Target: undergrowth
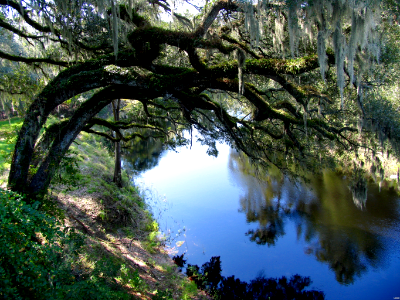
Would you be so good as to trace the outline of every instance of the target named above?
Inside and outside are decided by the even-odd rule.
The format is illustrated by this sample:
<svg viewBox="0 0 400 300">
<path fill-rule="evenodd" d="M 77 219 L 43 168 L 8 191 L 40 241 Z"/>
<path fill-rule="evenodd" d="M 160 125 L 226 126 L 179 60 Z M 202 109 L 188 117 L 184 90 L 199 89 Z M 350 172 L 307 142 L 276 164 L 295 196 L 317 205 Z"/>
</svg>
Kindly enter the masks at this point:
<svg viewBox="0 0 400 300">
<path fill-rule="evenodd" d="M 112 277 L 120 273 L 123 277 L 124 271 L 123 266 L 115 268 L 110 268 L 105 264 L 97 263 L 91 271 L 84 274 L 80 272 L 75 263 L 83 249 L 84 239 L 81 234 L 70 228 L 62 228 L 61 224 L 53 217 L 39 210 L 39 202 L 30 205 L 25 202 L 23 197 L 15 193 L 1 189 L 0 194 L 0 295 L 2 299 L 128 299 L 132 298 L 121 287 L 113 282 Z"/>
<path fill-rule="evenodd" d="M 113 156 L 102 139 L 85 133 L 81 133 L 64 158 L 57 173 L 52 180 L 48 193 L 40 203 L 27 204 L 23 196 L 1 189 L 0 196 L 0 299 L 11 299 L 189 299 L 198 298 L 198 291 L 195 284 L 183 279 L 171 264 L 164 265 L 164 259 L 157 260 L 157 256 L 162 255 L 161 244 L 158 238 L 158 225 L 153 218 L 148 207 L 140 197 L 137 188 L 131 185 L 127 174 L 123 172 L 124 187 L 119 188 L 111 181 L 114 164 Z M 20 123 L 11 128 L 7 123 L 0 130 L 9 134 L 0 141 L 10 146 L 2 152 L 2 169 L 8 169 L 11 156 L 11 151 Z M 136 252 L 130 252 L 135 245 Z"/>
</svg>

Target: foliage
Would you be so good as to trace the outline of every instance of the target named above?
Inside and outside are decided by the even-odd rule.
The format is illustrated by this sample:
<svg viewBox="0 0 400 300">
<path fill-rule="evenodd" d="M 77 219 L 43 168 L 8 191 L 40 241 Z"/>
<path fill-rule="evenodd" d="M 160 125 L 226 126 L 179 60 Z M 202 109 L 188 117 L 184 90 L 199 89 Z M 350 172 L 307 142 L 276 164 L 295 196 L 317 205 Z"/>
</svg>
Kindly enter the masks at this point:
<svg viewBox="0 0 400 300">
<path fill-rule="evenodd" d="M 43 87 L 44 81 L 40 78 L 36 72 L 26 65 L 6 60 L 0 60 L 0 93 L 1 97 L 0 104 L 0 119 L 7 117 L 9 118 L 16 114 L 23 115 L 32 101 L 32 97 Z M 18 40 L 12 35 L 8 34 L 6 30 L 0 27 L 0 44 L 2 51 L 6 51 L 10 54 L 20 56 L 27 53 L 26 52 L 27 47 L 24 46 L 23 42 Z"/>
<path fill-rule="evenodd" d="M 214 144 L 220 140 L 243 152 L 254 161 L 266 167 L 274 165 L 289 175 L 299 175 L 298 169 L 319 172 L 322 166 L 334 167 L 352 159 L 360 166 L 359 151 L 371 165 L 376 152 L 400 153 L 398 114 L 393 100 L 397 94 L 395 86 L 380 74 L 397 67 L 398 33 L 392 21 L 398 9 L 398 3 L 389 0 L 364 2 L 315 0 L 302 2 L 296 0 L 272 2 L 258 1 L 208 1 L 196 16 L 180 15 L 164 1 L 116 1 L 90 0 L 75 2 L 36 0 L 22 6 L 12 0 L 0 5 L 4 15 L 0 27 L 11 36 L 4 40 L 8 52 L 0 52 L 0 56 L 11 64 L 21 63 L 33 70 L 39 66 L 47 78 L 44 87 L 33 98 L 17 140 L 9 177 L 9 188 L 34 195 L 45 193 L 75 137 L 82 131 L 103 136 L 113 142 L 132 142 L 132 146 L 140 146 L 139 141 L 157 139 L 163 144 L 172 147 L 189 143 L 182 131 L 196 128 L 202 135 L 201 142 L 209 147 L 209 155 L 218 155 Z M 47 151 L 41 151 L 38 137 L 49 116 L 64 109 L 70 118 L 58 122 L 56 134 L 49 139 Z M 99 114 L 115 99 L 125 99 L 120 121 L 99 118 Z M 28 40 L 27 51 L 18 56 L 12 50 L 22 40 Z M 162 11 L 172 14 L 175 21 L 170 26 L 157 18 Z M 382 93 L 390 83 L 393 93 Z M 381 52 L 383 64 L 377 65 Z M 38 164 L 31 161 L 40 156 Z"/>
<path fill-rule="evenodd" d="M 147 239 L 144 243 L 146 250 L 150 253 L 155 253 L 155 249 L 160 246 L 161 242 L 160 238 L 160 234 L 159 227 L 157 222 L 153 220 L 153 221 L 147 223 L 145 229 L 148 232 Z M 148 214 L 148 218 L 151 219 L 149 212 Z"/>
<path fill-rule="evenodd" d="M 18 118 L 13 118 L 9 120 L 0 121 L 0 137 L 1 135 L 0 142 L 0 174 L 4 172 L 8 168 L 11 161 L 11 157 L 12 151 L 16 141 L 19 129 L 22 125 L 22 119 Z"/>
<path fill-rule="evenodd" d="M 96 266 L 90 273 L 81 273 L 76 267 L 76 263 L 84 241 L 82 236 L 67 228 L 62 230 L 59 223 L 52 217 L 38 210 L 39 202 L 30 205 L 25 203 L 24 198 L 15 193 L 0 189 L 0 241 L 0 292 L 1 298 L 23 299 L 29 298 L 42 299 L 130 299 L 129 295 L 112 284 L 112 277 L 116 276 L 118 272 L 124 273 L 124 269 L 120 271 L 118 266 L 109 266 L 100 262 Z"/>
<path fill-rule="evenodd" d="M 121 266 L 121 273 L 120 278 L 123 285 L 127 285 L 132 288 L 136 290 L 142 290 L 144 286 L 143 285 L 143 280 L 141 279 L 137 270 L 133 271 L 133 272 L 123 264 Z"/>
<path fill-rule="evenodd" d="M 152 300 L 170 300 L 174 299 L 173 296 L 172 292 L 170 290 L 166 289 L 165 291 L 157 291 L 156 295 L 152 297 Z"/>
<path fill-rule="evenodd" d="M 71 149 L 69 149 L 66 154 L 61 161 L 57 174 L 54 176 L 53 180 L 54 184 L 61 183 L 71 187 L 78 187 L 81 183 L 82 177 L 80 174 L 78 163 L 79 159 L 78 152 Z"/>
</svg>

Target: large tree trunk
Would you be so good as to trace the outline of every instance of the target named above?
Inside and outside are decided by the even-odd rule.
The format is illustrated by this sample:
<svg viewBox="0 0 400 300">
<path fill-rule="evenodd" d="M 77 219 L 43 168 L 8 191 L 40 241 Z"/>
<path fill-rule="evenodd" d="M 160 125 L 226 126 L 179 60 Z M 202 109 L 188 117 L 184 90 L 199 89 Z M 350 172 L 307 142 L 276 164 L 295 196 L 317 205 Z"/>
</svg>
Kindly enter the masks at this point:
<svg viewBox="0 0 400 300">
<path fill-rule="evenodd" d="M 110 87 L 104 89 L 97 93 L 90 99 L 84 103 L 80 107 L 71 118 L 66 126 L 64 126 L 54 140 L 46 156 L 40 165 L 36 173 L 32 177 L 29 183 L 26 192 L 29 194 L 40 194 L 46 192 L 49 184 L 66 152 L 81 130 L 85 127 L 87 122 L 99 112 L 102 108 L 110 103 L 112 98 L 111 97 L 117 93 L 114 87 Z"/>
<path fill-rule="evenodd" d="M 121 146 L 119 141 L 115 143 L 115 164 L 113 181 L 118 187 L 122 187 L 121 165 Z M 113 112 L 114 116 L 114 120 L 115 122 L 119 121 L 120 101 L 121 103 L 120 98 L 116 100 L 112 101 Z M 119 133 L 115 132 L 116 136 Z"/>
<path fill-rule="evenodd" d="M 94 116 L 104 107 L 110 103 L 115 96 L 122 96 L 125 91 L 122 89 L 118 89 L 112 86 L 110 86 L 97 93 L 84 103 L 80 107 L 71 118 L 70 120 L 59 126 L 60 130 L 54 139 L 46 155 L 40 161 L 40 163 L 35 162 L 30 159 L 28 164 L 35 163 L 38 167 L 36 173 L 26 178 L 25 185 L 23 186 L 17 186 L 11 185 L 13 190 L 27 194 L 30 197 L 42 196 L 47 190 L 52 178 L 56 172 L 59 165 L 66 152 L 79 133 Z M 30 158 L 32 157 L 32 153 L 29 154 Z"/>
<path fill-rule="evenodd" d="M 14 191 L 22 193 L 29 193 L 28 183 L 29 171 L 36 142 L 39 136 L 41 130 L 46 122 L 49 115 L 56 107 L 65 101 L 77 95 L 86 91 L 110 85 L 115 81 L 120 82 L 118 77 L 111 73 L 104 71 L 103 66 L 112 62 L 123 65 L 124 60 L 116 62 L 114 55 L 109 55 L 97 60 L 87 62 L 73 66 L 63 71 L 46 86 L 36 98 L 28 110 L 18 137 L 13 155 L 8 181 L 8 188 Z M 130 62 L 135 61 L 133 58 Z"/>
</svg>

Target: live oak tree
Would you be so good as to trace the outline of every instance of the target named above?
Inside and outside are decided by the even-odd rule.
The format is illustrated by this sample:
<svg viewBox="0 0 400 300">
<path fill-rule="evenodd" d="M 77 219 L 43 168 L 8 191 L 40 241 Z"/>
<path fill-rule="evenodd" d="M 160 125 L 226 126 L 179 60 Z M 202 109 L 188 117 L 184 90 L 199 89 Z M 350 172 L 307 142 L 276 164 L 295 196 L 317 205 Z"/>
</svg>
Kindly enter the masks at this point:
<svg viewBox="0 0 400 300">
<path fill-rule="evenodd" d="M 362 134 L 377 134 L 381 143 L 379 147 L 396 153 L 398 137 L 390 124 L 385 124 L 372 116 L 364 104 L 367 92 L 375 86 L 374 67 L 379 63 L 380 53 L 386 51 L 381 42 L 383 33 L 382 25 L 396 23 L 397 4 L 393 1 L 316 0 L 312 1 L 213 1 L 200 8 L 197 16 L 180 15 L 164 0 L 135 1 L 91 0 L 87 1 L 43 0 L 26 1 L 0 0 L 1 10 L 0 27 L 32 46 L 32 56 L 17 55 L 0 51 L 2 59 L 28 65 L 49 75 L 48 83 L 32 100 L 16 143 L 8 183 L 10 189 L 34 195 L 45 192 L 64 155 L 81 130 L 102 135 L 116 142 L 151 136 L 165 141 L 182 140 L 181 130 L 195 128 L 203 135 L 202 142 L 210 146 L 209 153 L 216 154 L 215 140 L 223 140 L 264 166 L 273 164 L 288 174 L 297 168 L 318 169 L 321 165 L 332 164 L 337 153 L 371 150 L 371 157 L 375 158 L 377 147 Z M 109 121 L 95 117 L 101 110 L 116 99 L 135 100 L 139 102 L 127 119 Z M 49 127 L 40 135 L 50 114 L 59 106 L 77 95 L 82 95 L 82 102 L 72 115 Z M 166 12 L 173 16 L 175 22 L 167 23 L 159 17 L 160 12 Z M 151 135 L 144 136 L 133 128 L 147 128 Z M 99 129 L 104 127 L 116 132 L 113 136 Z"/>
</svg>

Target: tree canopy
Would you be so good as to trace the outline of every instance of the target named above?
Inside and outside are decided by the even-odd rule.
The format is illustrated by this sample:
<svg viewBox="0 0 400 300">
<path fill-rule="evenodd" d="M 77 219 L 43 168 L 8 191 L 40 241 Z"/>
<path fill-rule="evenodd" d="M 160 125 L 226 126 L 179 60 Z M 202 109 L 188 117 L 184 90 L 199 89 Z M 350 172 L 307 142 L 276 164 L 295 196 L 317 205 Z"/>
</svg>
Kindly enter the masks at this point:
<svg viewBox="0 0 400 300">
<path fill-rule="evenodd" d="M 174 5 L 164 0 L 130 1 L 101 0 L 57 1 L 36 0 L 28 1 L 0 0 L 0 24 L 2 37 L 24 44 L 26 51 L 19 53 L 3 48 L 0 53 L 3 62 L 17 63 L 14 69 L 29 67 L 43 78 L 44 86 L 35 96 L 30 95 L 29 107 L 15 147 L 9 178 L 9 188 L 20 192 L 37 193 L 45 191 L 68 148 L 82 130 L 105 136 L 114 141 L 147 138 L 133 129 L 147 128 L 153 137 L 164 141 L 183 140 L 181 130 L 196 128 L 202 135 L 202 142 L 208 145 L 210 154 L 216 154 L 215 142 L 222 139 L 262 165 L 275 165 L 288 174 L 297 168 L 315 169 L 333 164 L 336 153 L 371 153 L 357 164 L 362 166 L 367 159 L 378 171 L 382 167 L 376 159 L 377 151 L 398 154 L 399 135 L 395 107 L 388 99 L 398 94 L 383 95 L 393 88 L 388 83 L 391 79 L 385 72 L 394 68 L 397 58 L 397 40 L 392 38 L 398 33 L 397 16 L 398 6 L 395 1 L 314 0 L 310 1 L 287 0 L 277 1 L 207 1 L 195 15 L 177 13 Z M 126 118 L 115 122 L 97 117 L 98 113 L 115 99 L 133 100 Z M 72 99 L 78 104 L 69 116 L 45 128 L 48 116 Z M 173 22 L 164 21 L 161 12 L 173 16 Z M 101 126 L 117 133 L 113 136 L 100 131 Z"/>
</svg>

